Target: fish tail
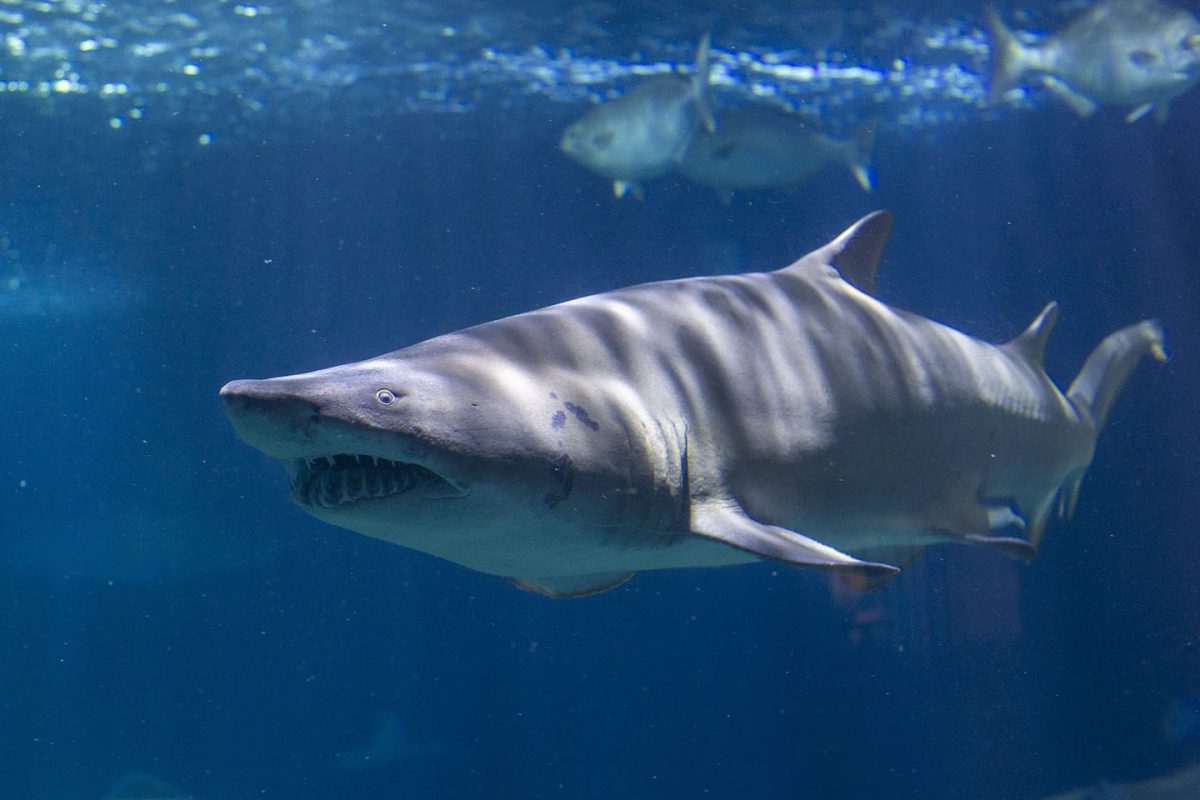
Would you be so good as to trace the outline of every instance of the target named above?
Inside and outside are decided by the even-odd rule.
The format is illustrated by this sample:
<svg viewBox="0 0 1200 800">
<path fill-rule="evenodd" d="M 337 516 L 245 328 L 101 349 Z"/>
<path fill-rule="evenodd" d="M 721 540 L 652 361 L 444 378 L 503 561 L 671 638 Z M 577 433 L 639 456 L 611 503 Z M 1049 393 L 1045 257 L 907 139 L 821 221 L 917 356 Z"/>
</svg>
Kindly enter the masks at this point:
<svg viewBox="0 0 1200 800">
<path fill-rule="evenodd" d="M 699 118 L 706 131 L 712 134 L 716 129 L 716 123 L 712 108 L 710 83 L 711 61 L 711 33 L 705 33 L 698 42 L 696 56 L 693 69 L 692 84 L 693 95 Z"/>
<path fill-rule="evenodd" d="M 1081 417 L 1088 421 L 1097 434 L 1106 422 L 1109 411 L 1127 380 L 1144 356 L 1150 355 L 1159 361 L 1167 361 L 1162 326 L 1155 320 L 1147 320 L 1111 333 L 1093 350 L 1067 392 L 1067 396 Z M 1069 519 L 1073 514 L 1081 483 L 1087 468 L 1086 463 L 1068 475 L 1059 487 L 1036 503 L 1028 517 L 1026 532 L 1029 543 L 1036 548 L 1044 533 L 1049 518 L 1055 510 L 1060 518 Z"/>
<path fill-rule="evenodd" d="M 998 105 L 1002 99 L 1003 95 L 1018 84 L 1023 74 L 1030 68 L 1031 56 L 1031 49 L 1021 44 L 1011 29 L 1007 27 L 993 7 L 989 6 L 985 10 L 985 21 L 990 52 L 987 100 L 990 106 Z"/>
<path fill-rule="evenodd" d="M 1158 320 L 1146 320 L 1117 331 L 1106 337 L 1092 352 L 1068 390 L 1067 395 L 1077 410 L 1091 420 L 1097 432 L 1104 426 L 1112 406 L 1124 385 L 1142 358 L 1148 354 L 1162 363 L 1168 359 L 1162 327 Z"/>
</svg>

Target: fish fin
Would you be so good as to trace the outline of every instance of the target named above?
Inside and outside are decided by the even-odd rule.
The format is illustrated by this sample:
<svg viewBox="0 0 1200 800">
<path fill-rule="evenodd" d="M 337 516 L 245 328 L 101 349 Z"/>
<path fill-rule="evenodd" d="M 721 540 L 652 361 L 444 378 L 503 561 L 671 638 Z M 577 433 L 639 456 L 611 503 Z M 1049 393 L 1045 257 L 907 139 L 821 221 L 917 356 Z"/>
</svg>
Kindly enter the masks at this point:
<svg viewBox="0 0 1200 800">
<path fill-rule="evenodd" d="M 1042 368 L 1047 339 L 1057 320 L 1058 314 L 1058 304 L 1051 301 L 1040 313 L 1024 331 L 1018 336 L 1004 345 L 1005 349 L 1018 354 L 1030 363 Z"/>
<path fill-rule="evenodd" d="M 1067 397 L 1076 411 L 1097 434 L 1103 427 L 1112 406 L 1124 385 L 1142 359 L 1148 355 L 1163 363 L 1168 359 L 1161 325 L 1155 320 L 1147 320 L 1111 333 L 1095 348 L 1066 392 Z M 1060 518 L 1068 519 L 1072 516 L 1087 467 L 1086 463 L 1069 473 L 1060 485 L 1045 496 L 1020 503 L 1019 509 L 1026 519 L 1026 536 L 1032 547 L 1037 548 L 1043 536 L 1052 512 L 1056 511 Z"/>
<path fill-rule="evenodd" d="M 1060 489 L 1058 511 L 1058 516 L 1062 519 L 1068 520 L 1072 518 L 1077 502 L 1078 496 L 1085 471 L 1081 470 L 1068 477 Z"/>
<path fill-rule="evenodd" d="M 891 545 L 869 549 L 870 556 L 880 562 L 895 566 L 899 570 L 905 569 L 925 552 L 926 547 L 922 545 Z M 839 586 L 857 593 L 864 593 L 883 586 L 874 575 L 841 570 L 830 574 Z"/>
<path fill-rule="evenodd" d="M 1090 98 L 1076 91 L 1060 79 L 1052 76 L 1043 76 L 1042 81 L 1043 85 L 1071 108 L 1079 117 L 1087 117 L 1096 111 L 1098 104 Z"/>
<path fill-rule="evenodd" d="M 832 241 L 780 271 L 806 271 L 817 268 L 834 267 L 844 280 L 866 294 L 874 295 L 877 267 L 891 229 L 892 217 L 887 211 L 875 211 L 859 220 Z"/>
<path fill-rule="evenodd" d="M 860 127 L 851 141 L 847 150 L 847 163 L 853 175 L 860 186 L 864 191 L 871 192 L 874 187 L 874 180 L 870 166 L 875 140 L 875 123 L 869 123 Z"/>
<path fill-rule="evenodd" d="M 766 559 L 781 561 L 798 566 L 819 568 L 838 573 L 850 573 L 857 584 L 869 588 L 875 588 L 888 582 L 900 571 L 895 567 L 885 564 L 862 561 L 800 534 L 777 526 L 768 525 L 752 520 L 735 501 L 711 499 L 700 503 L 693 503 L 690 513 L 690 530 L 695 534 L 724 543 Z"/>
<path fill-rule="evenodd" d="M 1148 102 L 1134 108 L 1125 117 L 1126 123 L 1132 123 L 1136 122 L 1156 108 L 1156 103 Z"/>
<path fill-rule="evenodd" d="M 864 191 L 871 192 L 874 186 L 873 175 L 869 166 L 864 164 L 852 164 L 851 171 L 857 182 Z"/>
<path fill-rule="evenodd" d="M 573 576 L 562 576 L 531 578 L 510 578 L 519 589 L 554 598 L 583 597 L 602 593 L 621 585 L 633 577 L 634 572 L 621 572 L 617 573 L 603 573 Z"/>
<path fill-rule="evenodd" d="M 618 199 L 623 199 L 628 193 L 640 201 L 645 201 L 645 195 L 644 187 L 640 183 L 621 180 L 614 180 L 613 185 L 613 190 L 614 196 Z"/>
<path fill-rule="evenodd" d="M 1030 541 L 1017 537 L 1000 536 L 987 534 L 969 534 L 963 537 L 965 541 L 993 549 L 1009 557 L 1026 562 L 1032 561 L 1036 555 L 1036 548 Z"/>
<path fill-rule="evenodd" d="M 710 84 L 711 60 L 711 33 L 706 33 L 700 39 L 697 46 L 697 52 L 693 70 L 692 83 L 694 100 L 699 118 L 703 126 L 708 133 L 714 133 L 717 126 L 712 107 Z"/>
<path fill-rule="evenodd" d="M 1027 513 L 1023 511 L 1026 521 L 1026 535 L 1028 543 L 1036 550 L 1043 537 L 1053 509 L 1055 500 L 1059 495 L 1059 490 L 1056 488 L 1034 505 L 1031 511 Z"/>
<path fill-rule="evenodd" d="M 988 530 L 994 531 L 1001 528 L 1014 527 L 1024 530 L 1026 524 L 1024 519 L 1015 513 L 1011 507 L 1007 505 L 1000 506 L 990 506 L 986 508 Z"/>
<path fill-rule="evenodd" d="M 989 5 L 985 10 L 985 25 L 989 46 L 989 72 L 987 101 L 990 106 L 998 106 L 1005 94 L 1019 84 L 1021 78 L 1029 68 L 1028 48 L 1020 43 L 1011 29 L 1003 22 L 994 8 Z"/>
<path fill-rule="evenodd" d="M 1078 412 L 1091 420 L 1097 432 L 1103 427 L 1111 407 L 1130 375 L 1144 356 L 1149 355 L 1162 363 L 1168 359 L 1162 327 L 1156 320 L 1147 320 L 1119 330 L 1106 337 L 1093 351 L 1066 393 Z"/>
</svg>

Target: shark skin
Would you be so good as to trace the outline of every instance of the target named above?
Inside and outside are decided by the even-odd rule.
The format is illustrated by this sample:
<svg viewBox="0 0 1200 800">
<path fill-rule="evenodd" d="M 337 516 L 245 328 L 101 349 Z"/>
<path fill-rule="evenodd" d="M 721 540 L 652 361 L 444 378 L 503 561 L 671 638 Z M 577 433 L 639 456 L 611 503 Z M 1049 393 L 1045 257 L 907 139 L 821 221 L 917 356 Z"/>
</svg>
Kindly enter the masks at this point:
<svg viewBox="0 0 1200 800">
<path fill-rule="evenodd" d="M 1030 559 L 1053 512 L 1069 516 L 1101 426 L 1124 382 L 1145 354 L 1165 360 L 1161 327 L 1150 319 L 1115 332 L 1098 345 L 1067 392 L 1061 392 L 1042 368 L 1042 354 L 1058 309 L 1051 303 L 1016 340 L 996 346 L 873 298 L 876 267 L 891 227 L 890 215 L 876 211 L 831 242 L 779 271 L 664 281 L 593 295 L 451 333 L 376 358 L 300 375 L 228 383 L 220 394 L 238 436 L 285 466 L 297 505 L 321 520 L 489 573 L 550 596 L 578 596 L 612 589 L 640 570 L 731 565 L 765 559 L 832 571 L 862 587 L 882 585 L 899 571 L 881 559 L 943 542 L 969 542 Z"/>
</svg>

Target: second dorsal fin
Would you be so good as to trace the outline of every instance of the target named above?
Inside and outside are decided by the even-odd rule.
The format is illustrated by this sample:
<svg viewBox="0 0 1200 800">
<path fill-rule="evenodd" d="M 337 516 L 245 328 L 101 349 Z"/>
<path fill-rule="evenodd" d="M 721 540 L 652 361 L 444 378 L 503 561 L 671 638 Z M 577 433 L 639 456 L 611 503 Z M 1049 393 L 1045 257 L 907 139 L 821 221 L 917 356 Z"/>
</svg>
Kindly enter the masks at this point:
<svg viewBox="0 0 1200 800">
<path fill-rule="evenodd" d="M 1056 302 L 1050 302 L 1021 334 L 1004 345 L 1006 349 L 1019 354 L 1023 358 L 1039 367 L 1043 366 L 1044 354 L 1047 340 L 1056 322 L 1058 314 L 1058 306 Z"/>
</svg>

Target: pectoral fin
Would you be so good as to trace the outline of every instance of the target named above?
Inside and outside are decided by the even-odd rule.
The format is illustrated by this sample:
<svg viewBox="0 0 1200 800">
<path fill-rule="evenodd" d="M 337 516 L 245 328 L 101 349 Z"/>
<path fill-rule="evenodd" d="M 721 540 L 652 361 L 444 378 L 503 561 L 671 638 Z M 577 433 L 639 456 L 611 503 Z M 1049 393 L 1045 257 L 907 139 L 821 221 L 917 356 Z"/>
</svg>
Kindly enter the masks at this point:
<svg viewBox="0 0 1200 800">
<path fill-rule="evenodd" d="M 1080 117 L 1085 117 L 1094 113 L 1097 108 L 1097 102 L 1081 94 L 1059 79 L 1052 76 L 1043 76 L 1043 85 L 1064 102 Z"/>
<path fill-rule="evenodd" d="M 969 534 L 963 537 L 965 541 L 975 544 L 982 545 L 1001 553 L 1007 556 L 1027 563 L 1033 561 L 1036 556 L 1036 548 L 1026 540 L 1016 537 L 1001 536 L 978 534 Z"/>
<path fill-rule="evenodd" d="M 803 567 L 814 567 L 850 575 L 857 584 L 869 588 L 876 588 L 887 583 L 900 571 L 896 568 L 885 564 L 862 561 L 812 539 L 784 528 L 760 523 L 747 516 L 742 508 L 734 501 L 715 499 L 692 504 L 689 529 L 695 534 L 716 540 L 764 558 L 780 561 Z"/>
<path fill-rule="evenodd" d="M 1130 124 L 1136 122 L 1156 108 L 1155 103 L 1145 103 L 1131 110 L 1125 117 L 1125 121 Z"/>
<path fill-rule="evenodd" d="M 574 576 L 561 576 L 534 578 L 511 578 L 517 588 L 553 598 L 580 597 L 598 594 L 621 585 L 633 577 L 633 572 L 594 574 Z"/>
</svg>

